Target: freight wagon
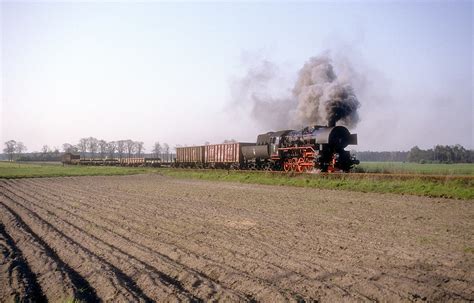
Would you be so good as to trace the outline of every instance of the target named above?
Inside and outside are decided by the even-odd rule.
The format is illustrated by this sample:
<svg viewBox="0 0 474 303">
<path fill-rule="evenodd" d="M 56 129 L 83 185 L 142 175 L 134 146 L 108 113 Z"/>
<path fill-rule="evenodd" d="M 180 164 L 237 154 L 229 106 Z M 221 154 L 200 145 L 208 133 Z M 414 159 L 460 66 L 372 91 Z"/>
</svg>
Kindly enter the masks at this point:
<svg viewBox="0 0 474 303">
<path fill-rule="evenodd" d="M 200 168 L 204 167 L 205 160 L 204 155 L 205 155 L 204 146 L 194 146 L 190 147 L 176 147 L 176 165 L 179 167 Z"/>
<path fill-rule="evenodd" d="M 111 158 L 99 159 L 95 158 L 81 159 L 80 155 L 66 154 L 62 156 L 62 163 L 70 165 L 78 165 L 101 166 L 127 166 L 132 167 L 147 166 L 152 167 L 171 166 L 172 163 L 163 162 L 160 158 Z"/>
<path fill-rule="evenodd" d="M 236 143 L 211 144 L 203 146 L 181 147 L 176 147 L 176 161 L 175 165 L 178 167 L 199 168 L 228 168 L 239 169 L 244 167 L 244 158 L 242 154 L 242 147 L 254 145 L 250 143 L 234 142 Z"/>
<path fill-rule="evenodd" d="M 78 164 L 80 160 L 80 155 L 76 155 L 71 153 L 66 153 L 62 155 L 62 157 L 61 162 L 64 164 Z"/>
</svg>

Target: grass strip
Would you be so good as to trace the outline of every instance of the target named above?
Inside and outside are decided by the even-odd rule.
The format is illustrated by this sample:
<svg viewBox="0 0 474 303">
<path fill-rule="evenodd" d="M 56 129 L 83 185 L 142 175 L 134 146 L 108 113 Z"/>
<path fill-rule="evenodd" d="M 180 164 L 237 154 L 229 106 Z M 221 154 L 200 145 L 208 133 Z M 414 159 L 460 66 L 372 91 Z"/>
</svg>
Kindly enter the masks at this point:
<svg viewBox="0 0 474 303">
<path fill-rule="evenodd" d="M 103 166 L 77 166 L 73 165 L 67 166 L 48 164 L 33 164 L 0 162 L 0 178 L 21 178 L 44 177 L 84 176 L 111 175 L 127 175 L 149 173 L 158 171 L 157 169 L 142 167 L 125 167 Z"/>
<path fill-rule="evenodd" d="M 462 199 L 474 199 L 474 177 L 444 177 L 436 176 L 432 177 L 419 175 L 409 176 L 411 175 L 365 174 L 289 174 L 266 172 L 268 173 L 261 172 L 213 170 L 194 170 L 162 169 L 159 174 L 180 178 L 189 178 L 207 180 L 230 181 L 235 182 L 260 184 L 269 185 L 282 185 L 315 188 L 345 190 L 363 192 L 406 194 L 422 196 L 451 198 Z"/>
<path fill-rule="evenodd" d="M 439 164 L 429 163 L 425 164 L 404 162 L 362 162 L 361 164 L 355 167 L 354 171 L 362 173 L 381 173 L 414 174 L 447 175 L 474 175 L 474 163 L 445 164 Z"/>
<path fill-rule="evenodd" d="M 158 168 L 136 167 L 90 166 L 67 166 L 0 162 L 0 178 L 62 177 L 69 176 L 128 175 L 148 173 L 157 173 L 173 177 L 260 184 L 269 185 L 281 185 L 327 189 L 335 189 L 364 192 L 407 194 L 422 196 L 464 199 L 474 199 L 474 176 L 468 176 L 444 175 L 402 174 L 298 174 L 289 173 L 249 171 L 203 170 Z"/>
</svg>

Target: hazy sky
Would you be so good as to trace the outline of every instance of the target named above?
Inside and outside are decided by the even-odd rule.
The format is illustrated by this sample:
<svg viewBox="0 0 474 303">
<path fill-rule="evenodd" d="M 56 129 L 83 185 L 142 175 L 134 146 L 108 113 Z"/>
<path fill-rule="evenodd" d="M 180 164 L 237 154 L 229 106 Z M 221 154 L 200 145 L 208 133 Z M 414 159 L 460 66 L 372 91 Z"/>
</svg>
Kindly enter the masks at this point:
<svg viewBox="0 0 474 303">
<path fill-rule="evenodd" d="M 360 101 L 360 122 L 354 130 L 359 134 L 359 150 L 407 150 L 415 145 L 426 148 L 439 144 L 460 144 L 473 149 L 473 1 L 373 2 L 354 1 L 301 3 L 289 2 L 238 3 L 90 2 L 34 2 L 2 1 L 1 6 L 1 107 L 0 142 L 14 139 L 25 143 L 29 151 L 40 150 L 43 144 L 60 147 L 64 142 L 76 144 L 81 137 L 92 136 L 106 140 L 131 139 L 144 141 L 149 152 L 154 141 L 167 142 L 171 146 L 221 142 L 228 138 L 249 142 L 255 141 L 257 134 L 271 130 L 248 116 L 247 104 L 236 101 L 235 85 L 251 70 L 267 62 L 274 66 L 275 76 L 268 88 L 270 95 L 290 93 L 298 71 L 310 57 L 329 51 L 336 69 L 349 65 L 354 73 L 354 85 Z"/>
</svg>

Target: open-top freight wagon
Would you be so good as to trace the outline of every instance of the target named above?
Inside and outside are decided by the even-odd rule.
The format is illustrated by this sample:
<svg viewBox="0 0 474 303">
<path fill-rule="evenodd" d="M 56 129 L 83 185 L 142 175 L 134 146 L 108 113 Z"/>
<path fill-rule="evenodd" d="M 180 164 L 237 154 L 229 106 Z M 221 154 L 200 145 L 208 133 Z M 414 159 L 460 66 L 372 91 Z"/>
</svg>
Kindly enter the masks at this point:
<svg viewBox="0 0 474 303">
<path fill-rule="evenodd" d="M 240 169 L 245 167 L 245 160 L 242 153 L 242 148 L 245 146 L 251 146 L 255 144 L 251 143 L 246 143 L 237 142 L 233 143 L 214 144 L 201 146 L 181 147 L 176 147 L 176 160 L 175 167 L 202 168 L 225 168 Z"/>
<path fill-rule="evenodd" d="M 154 167 L 167 166 L 171 166 L 171 163 L 164 162 L 159 158 L 134 157 L 114 158 L 106 158 L 102 159 L 96 158 L 81 158 L 80 155 L 76 155 L 71 153 L 65 153 L 62 157 L 62 163 L 70 165 L 79 165 L 102 166 L 119 166 L 136 167 L 145 166 Z"/>
</svg>

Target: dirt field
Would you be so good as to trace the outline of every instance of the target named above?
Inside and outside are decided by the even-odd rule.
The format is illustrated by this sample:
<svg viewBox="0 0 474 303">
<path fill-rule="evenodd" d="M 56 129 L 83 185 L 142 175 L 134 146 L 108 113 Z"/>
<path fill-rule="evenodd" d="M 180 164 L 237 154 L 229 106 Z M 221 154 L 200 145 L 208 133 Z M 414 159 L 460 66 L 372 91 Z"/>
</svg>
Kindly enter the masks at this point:
<svg viewBox="0 0 474 303">
<path fill-rule="evenodd" d="M 55 302 L 76 298 L 88 301 L 179 301 L 317 301 L 474 301 L 474 201 L 466 201 L 282 187 L 172 179 L 156 175 L 131 176 L 47 178 L 41 179 L 0 180 L 0 247 L 2 254 L 0 266 L 0 301 L 10 302 L 16 298 L 33 298 Z"/>
</svg>

